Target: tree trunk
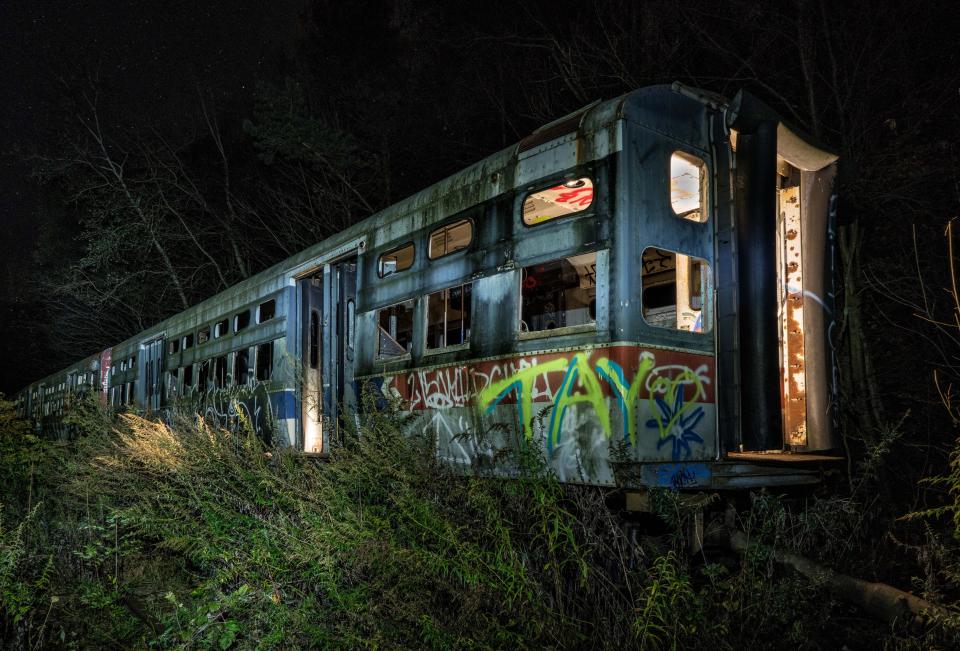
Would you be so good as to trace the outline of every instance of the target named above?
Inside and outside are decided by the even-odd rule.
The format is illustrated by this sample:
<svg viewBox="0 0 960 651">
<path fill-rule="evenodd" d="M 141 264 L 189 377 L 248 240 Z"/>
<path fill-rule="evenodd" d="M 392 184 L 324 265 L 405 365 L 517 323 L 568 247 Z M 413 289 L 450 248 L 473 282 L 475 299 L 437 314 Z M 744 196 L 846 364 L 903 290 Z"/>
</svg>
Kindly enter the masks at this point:
<svg viewBox="0 0 960 651">
<path fill-rule="evenodd" d="M 836 572 L 826 566 L 801 556 L 773 549 L 774 558 L 778 563 L 788 566 L 812 581 L 823 585 L 840 598 L 861 608 L 872 617 L 891 623 L 906 617 L 916 617 L 942 609 L 921 598 L 886 584 L 867 581 Z M 750 544 L 749 537 L 744 532 L 733 529 L 722 529 L 711 535 L 711 540 L 741 555 L 746 552 Z"/>
</svg>

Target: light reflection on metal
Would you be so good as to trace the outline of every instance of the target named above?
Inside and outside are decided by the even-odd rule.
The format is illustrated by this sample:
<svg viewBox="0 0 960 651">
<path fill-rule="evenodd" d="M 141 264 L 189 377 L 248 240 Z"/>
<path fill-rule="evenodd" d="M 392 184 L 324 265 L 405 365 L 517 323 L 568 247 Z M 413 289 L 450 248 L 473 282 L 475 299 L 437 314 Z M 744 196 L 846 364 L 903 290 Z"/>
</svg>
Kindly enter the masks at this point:
<svg viewBox="0 0 960 651">
<path fill-rule="evenodd" d="M 806 397 L 804 351 L 804 307 L 800 191 L 799 185 L 780 189 L 779 198 L 781 217 L 780 260 L 783 279 L 781 333 L 783 384 L 783 418 L 786 443 L 791 446 L 807 446 Z"/>
</svg>

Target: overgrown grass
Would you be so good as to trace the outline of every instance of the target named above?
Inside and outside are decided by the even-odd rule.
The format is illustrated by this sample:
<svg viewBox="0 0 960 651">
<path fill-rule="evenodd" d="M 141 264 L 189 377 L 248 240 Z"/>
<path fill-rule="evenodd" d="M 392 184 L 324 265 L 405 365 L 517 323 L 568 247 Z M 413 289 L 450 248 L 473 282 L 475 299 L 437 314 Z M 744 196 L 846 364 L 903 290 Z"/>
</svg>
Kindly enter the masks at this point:
<svg viewBox="0 0 960 651">
<path fill-rule="evenodd" d="M 402 413 L 371 411 L 360 432 L 353 432 L 323 461 L 268 447 L 249 432 L 229 433 L 182 415 L 168 426 L 131 415 L 107 416 L 91 401 L 70 415 L 81 436 L 71 446 L 43 442 L 0 404 L 3 519 L 0 523 L 0 619 L 5 643 L 12 648 L 618 648 L 832 648 L 846 640 L 855 646 L 891 644 L 904 638 L 835 603 L 821 588 L 776 567 L 769 550 L 775 545 L 795 548 L 819 539 L 859 507 L 820 508 L 814 520 L 802 520 L 771 495 L 756 495 L 737 523 L 757 541 L 743 560 L 715 551 L 688 554 L 685 527 L 704 505 L 720 506 L 715 497 L 694 504 L 672 492 L 655 492 L 653 502 L 668 527 L 666 534 L 628 541 L 622 516 L 606 506 L 606 493 L 557 483 L 537 448 L 519 445 L 496 456 L 517 471 L 515 480 L 457 474 L 435 458 L 435 440 L 411 429 Z"/>
</svg>

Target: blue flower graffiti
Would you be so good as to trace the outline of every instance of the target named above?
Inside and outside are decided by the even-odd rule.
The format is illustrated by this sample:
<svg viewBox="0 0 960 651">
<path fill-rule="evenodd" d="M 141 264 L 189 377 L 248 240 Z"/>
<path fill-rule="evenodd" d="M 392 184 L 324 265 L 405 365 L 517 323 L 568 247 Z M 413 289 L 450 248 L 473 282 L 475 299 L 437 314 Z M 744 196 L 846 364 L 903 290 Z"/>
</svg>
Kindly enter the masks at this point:
<svg viewBox="0 0 960 651">
<path fill-rule="evenodd" d="M 655 396 L 655 402 L 661 414 L 657 417 L 652 418 L 647 421 L 647 428 L 657 428 L 660 433 L 660 439 L 657 444 L 658 450 L 669 441 L 672 445 L 672 456 L 673 460 L 689 459 L 693 453 L 689 444 L 694 443 L 704 444 L 704 440 L 694 429 L 705 415 L 702 405 L 692 409 L 684 406 L 684 391 L 682 386 L 674 392 L 674 398 L 672 407 L 662 396 Z"/>
</svg>

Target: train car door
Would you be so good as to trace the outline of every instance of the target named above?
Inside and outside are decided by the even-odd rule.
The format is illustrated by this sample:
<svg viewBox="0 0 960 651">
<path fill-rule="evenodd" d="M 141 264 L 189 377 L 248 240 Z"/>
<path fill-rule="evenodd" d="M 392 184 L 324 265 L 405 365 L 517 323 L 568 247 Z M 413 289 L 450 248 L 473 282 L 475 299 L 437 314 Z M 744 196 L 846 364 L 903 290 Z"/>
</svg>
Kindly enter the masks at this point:
<svg viewBox="0 0 960 651">
<path fill-rule="evenodd" d="M 300 280 L 301 306 L 301 342 L 303 375 L 301 393 L 302 452 L 310 453 L 322 453 L 326 451 L 323 422 L 324 411 L 322 365 L 323 299 L 323 270 L 311 276 Z"/>
<path fill-rule="evenodd" d="M 325 323 L 331 324 L 324 332 L 324 400 L 328 408 L 328 421 L 338 427 L 342 419 L 355 414 L 357 402 L 354 387 L 353 373 L 355 352 L 355 319 L 357 262 L 355 256 L 329 265 L 325 278 Z"/>
<path fill-rule="evenodd" d="M 141 397 L 145 408 L 150 411 L 157 411 L 161 408 L 162 385 L 162 368 L 164 345 L 164 339 L 161 337 L 145 343 L 141 345 L 139 376 L 142 380 L 142 390 Z"/>
</svg>

